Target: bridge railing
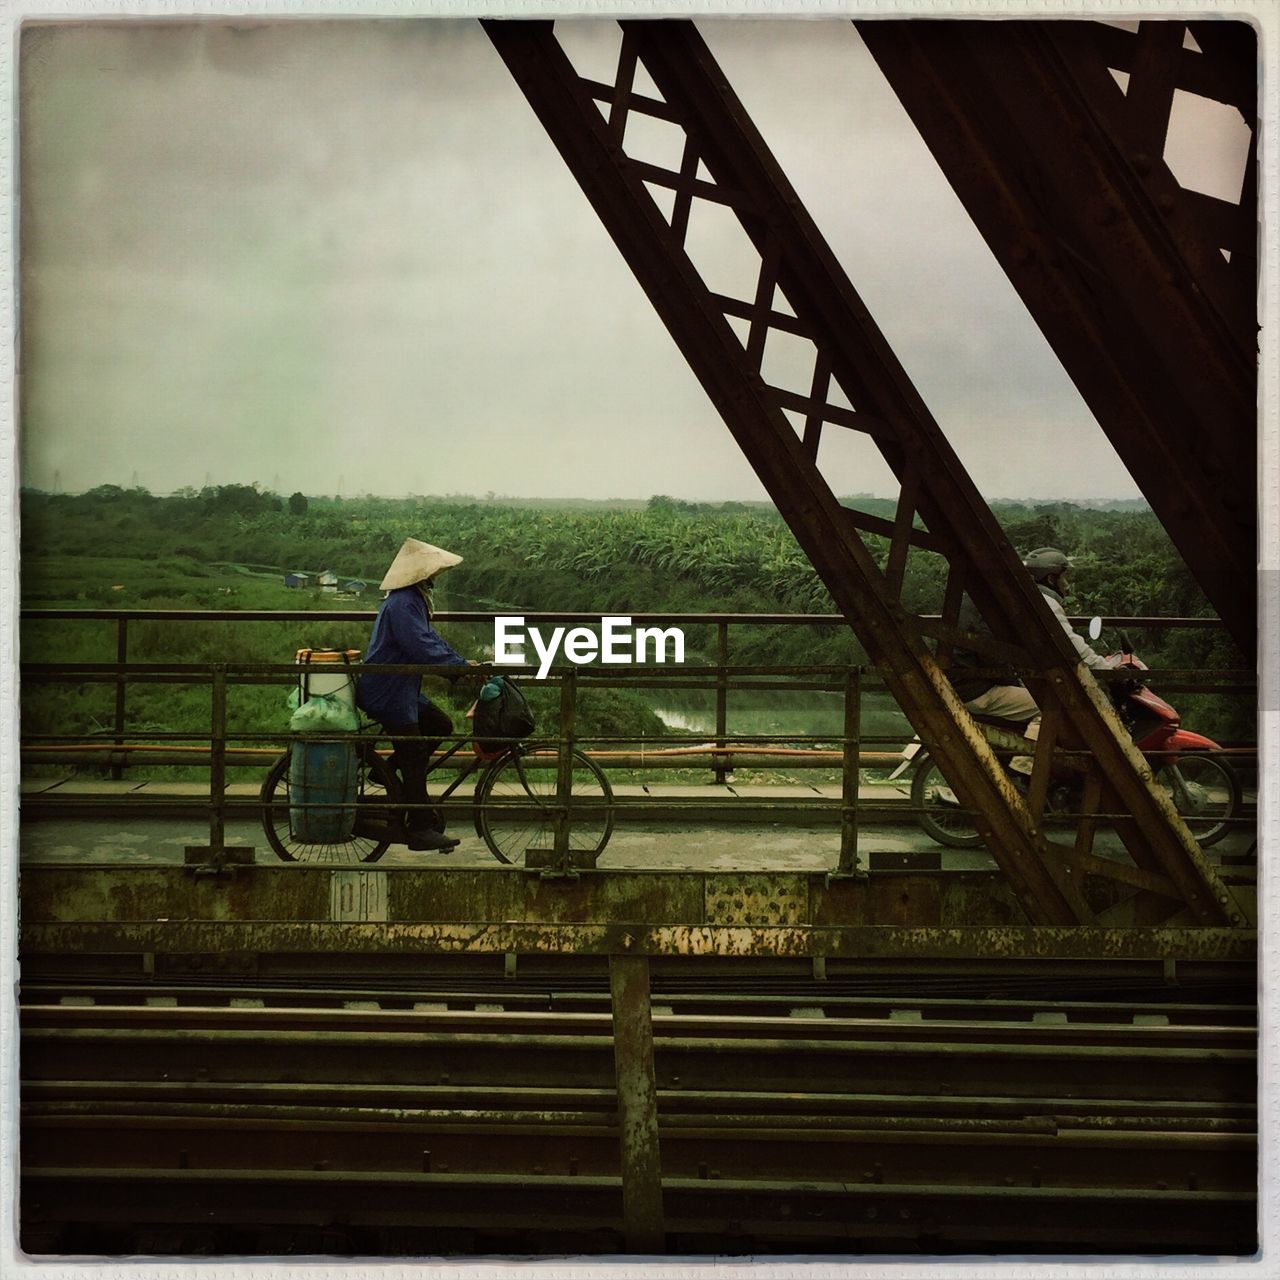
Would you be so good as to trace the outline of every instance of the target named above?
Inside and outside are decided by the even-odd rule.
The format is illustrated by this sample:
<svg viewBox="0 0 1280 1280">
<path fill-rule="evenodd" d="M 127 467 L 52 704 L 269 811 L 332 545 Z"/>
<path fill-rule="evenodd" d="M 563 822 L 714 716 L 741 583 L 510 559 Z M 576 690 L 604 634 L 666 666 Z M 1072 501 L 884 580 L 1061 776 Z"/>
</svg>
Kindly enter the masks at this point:
<svg viewBox="0 0 1280 1280">
<path fill-rule="evenodd" d="M 140 609 L 30 609 L 21 612 L 23 622 L 58 621 L 65 622 L 106 621 L 115 623 L 115 699 L 112 721 L 113 746 L 125 748 L 128 683 L 124 670 L 129 664 L 130 623 L 165 621 L 196 624 L 219 623 L 245 624 L 268 622 L 331 622 L 369 625 L 377 611 L 316 609 L 288 611 Z M 714 628 L 714 662 L 698 672 L 710 672 L 712 685 L 684 686 L 715 690 L 713 744 L 721 750 L 729 745 L 729 714 L 731 635 L 744 628 L 776 627 L 847 628 L 847 621 L 841 614 L 771 614 L 674 612 L 629 614 L 634 626 L 705 626 Z M 1171 629 L 1225 630 L 1219 619 L 1145 616 L 1101 617 L 1102 626 L 1141 633 Z M 522 613 L 526 626 L 600 624 L 600 614 L 546 611 Z M 442 611 L 433 616 L 437 623 L 493 623 L 498 611 Z M 712 761 L 714 781 L 724 783 L 733 764 L 723 753 Z M 118 761 L 111 764 L 113 779 L 121 779 L 123 764 Z M 935 615 L 921 619 L 926 628 L 942 620 Z M 1072 623 L 1082 627 L 1092 619 L 1077 616 Z M 743 741 L 743 735 L 734 734 L 735 741 Z"/>
<path fill-rule="evenodd" d="M 839 796 L 812 800 L 840 822 L 840 869 L 847 874 L 856 867 L 858 822 L 902 815 L 901 802 L 887 809 L 858 795 L 862 769 L 890 769 L 904 761 L 903 746 L 910 733 L 865 734 L 862 704 L 867 693 L 884 688 L 874 669 L 857 665 L 793 666 L 729 664 L 730 629 L 745 626 L 844 626 L 839 615 L 684 614 L 633 615 L 633 625 L 714 625 L 716 662 L 644 667 L 553 667 L 541 681 L 532 666 L 479 667 L 561 689 L 556 730 L 536 735 L 566 751 L 583 745 L 604 768 L 621 771 L 709 767 L 720 784 L 736 769 L 824 769 L 839 782 Z M 290 686 L 300 671 L 296 663 L 221 663 L 129 662 L 129 622 L 158 619 L 189 622 L 371 621 L 372 612 L 312 610 L 283 614 L 277 612 L 142 610 L 28 610 L 23 620 L 107 620 L 116 622 L 116 661 L 25 663 L 21 673 L 26 684 L 115 685 L 115 716 L 108 743 L 76 741 L 84 735 L 26 733 L 23 739 L 23 761 L 108 767 L 118 779 L 133 765 L 203 764 L 210 770 L 210 848 L 223 848 L 227 819 L 258 808 L 254 799 L 227 794 L 227 770 L 240 765 L 267 767 L 291 739 L 289 732 L 228 731 L 228 689 L 240 685 Z M 583 734 L 576 729 L 579 687 L 714 693 L 715 734 L 673 731 L 662 735 Z M 749 690 L 799 694 L 819 692 L 842 697 L 841 733 L 729 734 L 729 694 Z M 141 683 L 210 687 L 209 733 L 134 731 L 147 742 L 129 742 L 127 690 Z M 1251 672 L 1167 670 L 1150 674 L 1161 690 L 1252 695 L 1254 686 Z M 795 802 L 757 797 L 747 804 L 726 794 L 726 803 L 663 798 L 663 808 L 693 814 L 721 808 L 762 821 L 784 820 L 803 807 Z M 476 668 L 326 664 L 326 672 L 478 675 Z M 1132 629 L 1214 625 L 1205 619 L 1123 618 L 1103 622 Z M 599 623 L 598 614 L 524 614 L 526 625 Z M 191 803 L 139 797 L 130 801 L 130 810 L 171 811 Z M 491 622 L 493 613 L 437 614 L 440 622 Z M 465 742 L 471 736 L 465 727 L 453 739 Z M 461 751 L 455 765 L 472 758 Z"/>
</svg>

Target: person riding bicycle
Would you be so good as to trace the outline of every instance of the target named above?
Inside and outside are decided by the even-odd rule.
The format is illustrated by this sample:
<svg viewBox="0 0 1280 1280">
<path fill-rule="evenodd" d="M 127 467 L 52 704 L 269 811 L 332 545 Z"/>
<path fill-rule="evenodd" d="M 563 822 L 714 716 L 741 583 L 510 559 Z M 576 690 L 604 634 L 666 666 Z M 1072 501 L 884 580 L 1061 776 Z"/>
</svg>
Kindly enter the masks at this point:
<svg viewBox="0 0 1280 1280">
<path fill-rule="evenodd" d="M 358 678 L 356 704 L 386 729 L 396 749 L 390 760 L 402 779 L 402 799 L 407 807 L 407 848 L 416 851 L 449 851 L 460 842 L 445 835 L 442 812 L 428 809 L 427 773 L 432 754 L 453 730 L 451 718 L 421 692 L 421 675 L 368 673 Z M 433 585 L 440 574 L 462 562 L 462 557 L 421 541 L 407 537 L 379 586 L 387 595 L 375 620 L 365 660 L 368 664 L 478 665 L 472 660 L 465 659 L 441 638 L 431 624 Z"/>
</svg>

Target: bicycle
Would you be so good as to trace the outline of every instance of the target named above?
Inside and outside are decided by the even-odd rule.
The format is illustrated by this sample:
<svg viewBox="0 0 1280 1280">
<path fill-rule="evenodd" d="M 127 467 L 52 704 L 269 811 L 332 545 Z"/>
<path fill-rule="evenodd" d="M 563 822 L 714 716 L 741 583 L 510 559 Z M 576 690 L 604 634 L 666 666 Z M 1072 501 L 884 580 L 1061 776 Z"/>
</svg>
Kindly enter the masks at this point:
<svg viewBox="0 0 1280 1280">
<path fill-rule="evenodd" d="M 387 756 L 376 750 L 376 739 L 363 737 L 353 743 L 349 739 L 308 738 L 309 742 L 354 747 L 354 762 L 347 758 L 345 768 L 354 770 L 354 793 L 347 775 L 344 800 L 309 801 L 290 784 L 292 749 L 286 751 L 270 769 L 260 792 L 266 838 L 283 862 L 377 862 L 392 844 L 405 842 L 400 780 Z M 522 865 L 529 850 L 552 851 L 558 818 L 559 746 L 546 741 L 511 743 L 492 756 L 478 753 L 431 803 L 448 800 L 469 777 L 480 774 L 472 794 L 474 830 L 501 864 Z M 603 770 L 583 752 L 574 749 L 569 773 L 570 841 L 573 854 L 599 855 L 610 838 L 613 824 L 613 792 Z M 428 776 L 440 769 L 464 747 L 462 739 L 429 763 Z"/>
</svg>

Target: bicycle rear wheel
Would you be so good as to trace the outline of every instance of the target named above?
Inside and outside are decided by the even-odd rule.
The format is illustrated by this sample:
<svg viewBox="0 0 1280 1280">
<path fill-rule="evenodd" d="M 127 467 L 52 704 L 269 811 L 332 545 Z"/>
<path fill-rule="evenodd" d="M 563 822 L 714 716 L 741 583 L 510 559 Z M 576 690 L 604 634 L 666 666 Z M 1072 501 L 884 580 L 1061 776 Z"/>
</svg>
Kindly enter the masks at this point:
<svg viewBox="0 0 1280 1280">
<path fill-rule="evenodd" d="M 476 799 L 479 830 L 492 854 L 502 863 L 523 865 L 530 849 L 551 852 L 554 847 L 557 811 L 558 749 L 555 744 L 526 744 L 495 762 L 482 779 Z M 572 756 L 569 844 L 572 853 L 594 855 L 604 849 L 613 828 L 613 793 L 603 770 L 582 752 L 574 750 Z"/>
<path fill-rule="evenodd" d="M 402 839 L 398 810 L 399 784 L 388 764 L 373 751 L 360 753 L 357 765 L 356 815 L 353 831 L 344 840 L 324 841 L 301 839 L 295 833 L 299 828 L 295 813 L 291 822 L 291 800 L 296 806 L 299 797 L 291 795 L 290 772 L 290 753 L 286 752 L 271 768 L 261 790 L 263 826 L 269 844 L 281 859 L 288 862 L 327 863 L 376 862 L 395 839 Z"/>
</svg>

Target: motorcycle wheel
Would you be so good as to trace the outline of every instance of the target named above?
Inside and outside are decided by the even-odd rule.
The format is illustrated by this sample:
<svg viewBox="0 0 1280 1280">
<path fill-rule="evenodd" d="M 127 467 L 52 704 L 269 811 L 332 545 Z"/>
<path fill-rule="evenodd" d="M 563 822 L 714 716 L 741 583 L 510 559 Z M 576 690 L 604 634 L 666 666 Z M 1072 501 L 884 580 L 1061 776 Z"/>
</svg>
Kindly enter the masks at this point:
<svg viewBox="0 0 1280 1280">
<path fill-rule="evenodd" d="M 1181 753 L 1155 770 L 1155 781 L 1169 796 L 1178 812 L 1201 847 L 1206 848 L 1223 838 L 1231 830 L 1232 820 L 1241 806 L 1241 785 L 1228 760 L 1209 754 Z"/>
<path fill-rule="evenodd" d="M 931 757 L 922 753 L 914 773 L 911 788 L 911 804 L 914 815 L 922 830 L 933 839 L 944 846 L 961 849 L 981 847 L 984 841 L 975 828 L 973 815 L 963 807 Z"/>
</svg>

